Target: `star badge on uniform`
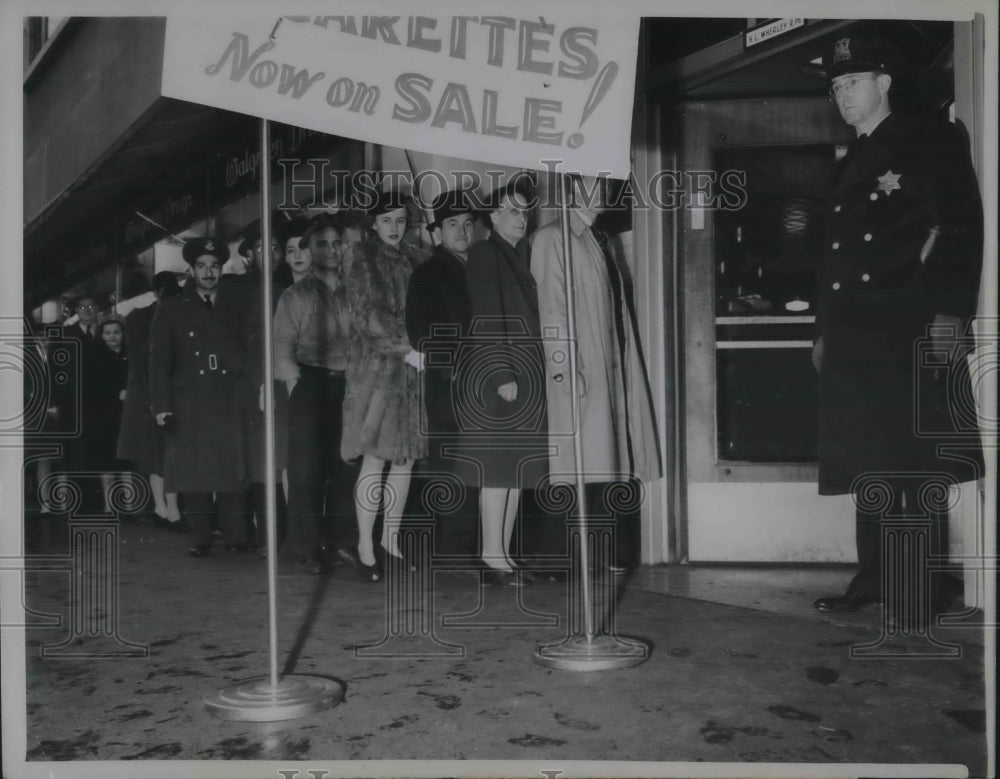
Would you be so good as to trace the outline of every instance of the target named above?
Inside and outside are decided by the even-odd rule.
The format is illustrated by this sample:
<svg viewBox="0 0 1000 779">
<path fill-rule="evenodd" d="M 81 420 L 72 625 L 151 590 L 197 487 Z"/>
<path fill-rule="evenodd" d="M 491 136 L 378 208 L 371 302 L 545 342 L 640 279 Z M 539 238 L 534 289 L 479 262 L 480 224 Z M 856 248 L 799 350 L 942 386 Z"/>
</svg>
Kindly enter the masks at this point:
<svg viewBox="0 0 1000 779">
<path fill-rule="evenodd" d="M 884 174 L 878 177 L 878 185 L 877 189 L 883 192 L 888 196 L 892 191 L 901 189 L 899 182 L 902 174 L 895 174 L 890 169 Z"/>
</svg>

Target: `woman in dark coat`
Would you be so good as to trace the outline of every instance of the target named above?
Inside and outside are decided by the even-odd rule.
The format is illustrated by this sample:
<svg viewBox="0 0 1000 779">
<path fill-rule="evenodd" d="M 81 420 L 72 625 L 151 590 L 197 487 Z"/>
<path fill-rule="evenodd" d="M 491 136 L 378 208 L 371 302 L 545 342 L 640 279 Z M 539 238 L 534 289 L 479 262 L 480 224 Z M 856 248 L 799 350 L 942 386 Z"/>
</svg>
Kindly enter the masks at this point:
<svg viewBox="0 0 1000 779">
<path fill-rule="evenodd" d="M 128 376 L 128 364 L 124 340 L 124 319 L 116 315 L 109 315 L 102 318 L 98 327 L 98 348 L 95 354 L 95 370 L 90 380 L 92 385 L 84 411 L 90 430 L 88 445 L 90 461 L 94 469 L 99 471 L 105 503 L 104 509 L 106 513 L 111 513 L 110 491 L 116 474 L 126 471 L 127 463 L 117 458 L 116 451 Z"/>
<path fill-rule="evenodd" d="M 157 300 L 152 305 L 132 311 L 125 319 L 125 340 L 129 347 L 128 378 L 118 442 L 118 458 L 132 462 L 140 474 L 148 475 L 154 502 L 155 521 L 173 530 L 181 530 L 177 492 L 165 493 L 163 486 L 163 464 L 164 448 L 163 433 L 156 425 L 151 412 L 149 388 L 149 332 L 159 301 L 171 297 L 180 291 L 175 274 L 164 270 L 153 277 L 153 292 Z"/>
<path fill-rule="evenodd" d="M 399 558 L 398 527 L 407 498 L 413 462 L 426 456 L 426 442 L 420 429 L 419 357 L 408 341 L 404 309 L 411 272 L 426 259 L 426 252 L 402 240 L 407 226 L 407 203 L 397 192 L 381 192 L 372 212 L 376 237 L 355 246 L 346 281 L 351 319 L 351 337 L 346 374 L 341 455 L 345 461 L 364 456 L 355 491 L 355 506 L 359 532 L 358 554 L 362 579 L 375 582 L 383 578 L 372 537 L 381 494 L 386 493 L 381 549 L 388 554 Z M 392 463 L 383 489 L 382 473 L 386 462 Z"/>
<path fill-rule="evenodd" d="M 490 237 L 473 245 L 465 271 L 472 323 L 470 343 L 458 368 L 461 390 L 470 400 L 460 406 L 459 423 L 476 442 L 481 482 L 482 559 L 494 570 L 490 578 L 497 583 L 516 586 L 525 581 L 517 576 L 508 554 L 521 488 L 534 488 L 547 473 L 548 446 L 544 356 L 542 348 L 536 284 L 529 266 L 528 205 L 525 197 L 510 185 L 494 193 L 489 202 Z"/>
</svg>

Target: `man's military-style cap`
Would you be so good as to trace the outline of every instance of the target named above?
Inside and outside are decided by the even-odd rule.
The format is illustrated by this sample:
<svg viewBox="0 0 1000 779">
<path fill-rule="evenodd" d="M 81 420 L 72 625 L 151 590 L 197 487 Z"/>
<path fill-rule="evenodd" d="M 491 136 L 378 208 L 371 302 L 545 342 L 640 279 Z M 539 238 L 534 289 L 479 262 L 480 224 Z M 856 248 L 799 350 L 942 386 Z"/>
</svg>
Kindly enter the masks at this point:
<svg viewBox="0 0 1000 779">
<path fill-rule="evenodd" d="M 198 258 L 205 255 L 211 255 L 217 257 L 221 265 L 229 259 L 230 253 L 228 247 L 224 241 L 213 237 L 199 237 L 186 240 L 182 252 L 183 259 L 189 264 L 193 266 Z"/>
<path fill-rule="evenodd" d="M 880 72 L 894 75 L 901 69 L 901 59 L 897 47 L 882 37 L 862 32 L 849 32 L 835 39 L 824 57 L 824 67 L 828 81 L 849 73 Z"/>
</svg>

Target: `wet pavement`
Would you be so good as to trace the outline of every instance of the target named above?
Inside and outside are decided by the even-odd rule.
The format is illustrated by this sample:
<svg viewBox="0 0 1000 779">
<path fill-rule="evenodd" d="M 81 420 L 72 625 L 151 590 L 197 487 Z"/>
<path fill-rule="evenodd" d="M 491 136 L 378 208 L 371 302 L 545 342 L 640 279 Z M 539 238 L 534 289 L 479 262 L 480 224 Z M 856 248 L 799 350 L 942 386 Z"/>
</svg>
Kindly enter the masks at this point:
<svg viewBox="0 0 1000 779">
<path fill-rule="evenodd" d="M 419 572 L 414 581 L 434 582 L 431 588 L 361 583 L 350 568 L 337 567 L 330 576 L 281 575 L 278 580 L 279 664 L 282 672 L 332 677 L 345 686 L 345 701 L 327 711 L 280 723 L 229 722 L 208 715 L 204 698 L 242 680 L 268 674 L 266 563 L 253 554 L 221 553 L 197 560 L 186 555 L 187 540 L 144 524 L 119 526 L 107 549 L 118 551 L 118 588 L 94 589 L 102 576 L 54 568 L 26 573 L 26 599 L 34 626 L 27 631 L 27 758 L 31 761 L 110 760 L 228 760 L 303 761 L 366 760 L 551 760 L 554 770 L 569 760 L 965 764 L 973 777 L 984 773 L 985 749 L 983 634 L 973 627 L 935 627 L 925 635 L 886 635 L 878 609 L 836 619 L 816 614 L 807 604 L 848 572 L 795 568 L 739 573 L 743 598 L 760 581 L 753 607 L 713 601 L 680 584 L 681 568 L 644 569 L 618 594 L 617 631 L 652 643 L 649 660 L 633 668 L 580 674 L 546 667 L 532 660 L 536 643 L 557 640 L 566 633 L 568 592 L 564 584 L 540 583 L 521 591 L 481 586 L 471 571 Z M 66 524 L 49 519 L 33 532 L 30 554 L 38 559 L 69 559 Z M 770 607 L 779 588 L 785 600 L 795 590 L 803 612 Z M 732 571 L 700 571 L 701 579 L 725 581 Z M 39 626 L 57 616 L 60 626 Z"/>
</svg>

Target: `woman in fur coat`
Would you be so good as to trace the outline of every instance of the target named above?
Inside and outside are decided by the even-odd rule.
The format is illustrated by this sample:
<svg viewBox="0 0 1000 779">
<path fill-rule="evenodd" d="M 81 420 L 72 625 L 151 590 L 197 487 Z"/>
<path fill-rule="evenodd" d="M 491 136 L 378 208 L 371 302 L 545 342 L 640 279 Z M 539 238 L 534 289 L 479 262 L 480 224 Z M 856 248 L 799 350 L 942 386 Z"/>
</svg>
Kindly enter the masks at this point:
<svg viewBox="0 0 1000 779">
<path fill-rule="evenodd" d="M 406 332 L 405 303 L 411 271 L 425 260 L 428 253 L 402 240 L 407 227 L 407 204 L 397 192 L 381 193 L 369 216 L 373 218 L 375 237 L 355 246 L 346 281 L 351 318 L 351 342 L 346 375 L 341 453 L 344 460 L 364 457 L 354 492 L 359 535 L 358 554 L 362 579 L 376 582 L 382 578 L 384 554 L 399 558 L 398 531 L 414 461 L 426 457 L 426 441 L 420 431 L 420 355 L 411 348 Z M 385 498 L 383 530 L 377 557 L 372 535 L 383 494 Z M 391 463 L 387 477 L 383 477 L 385 462 Z"/>
</svg>

